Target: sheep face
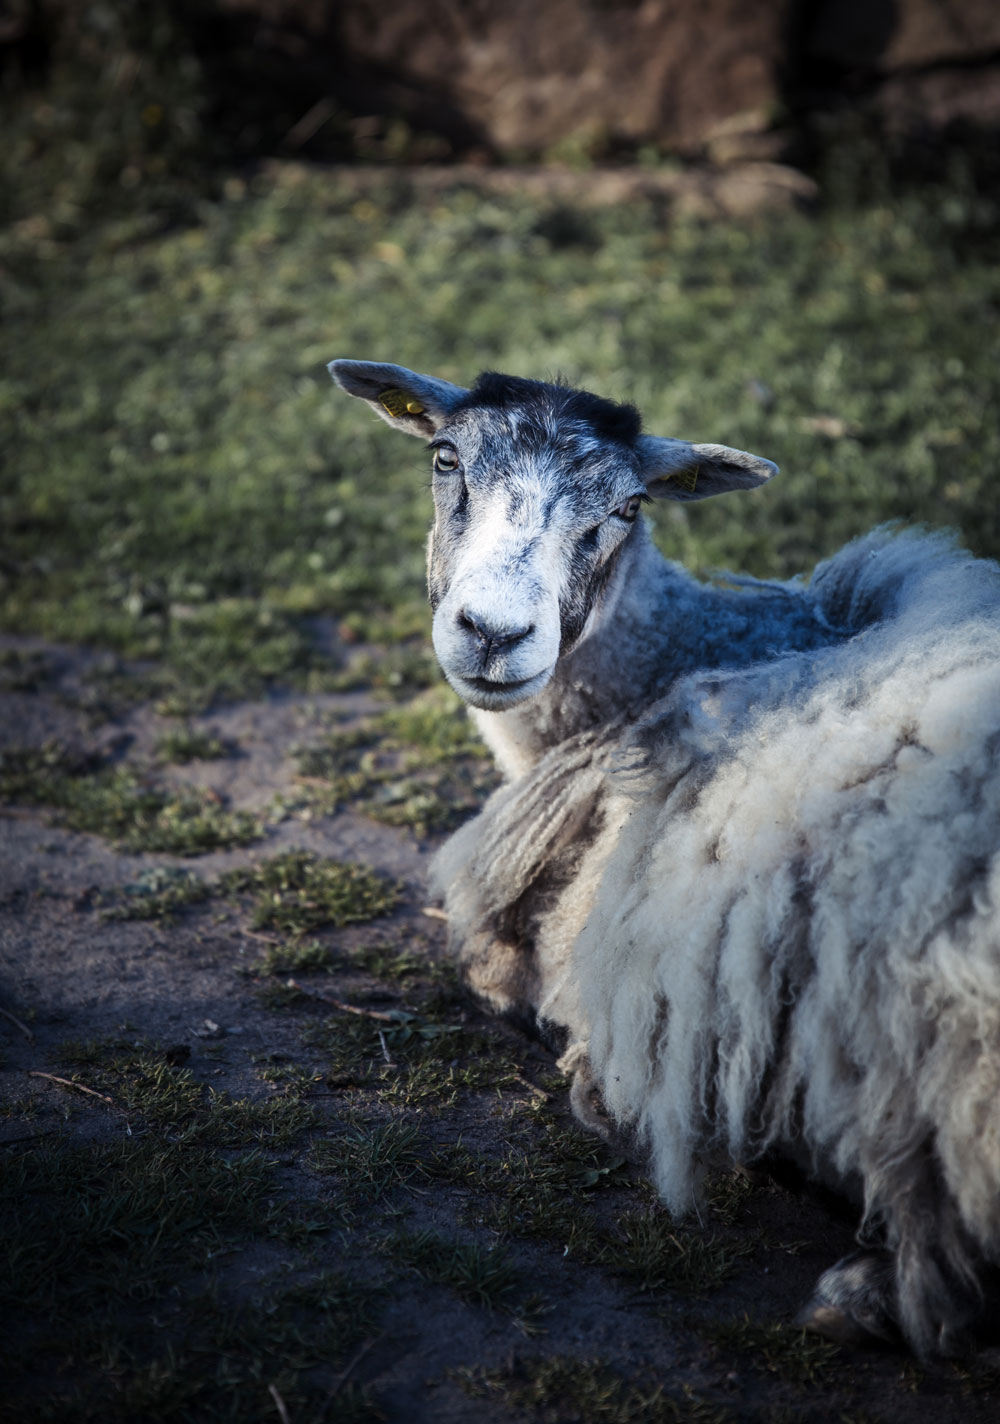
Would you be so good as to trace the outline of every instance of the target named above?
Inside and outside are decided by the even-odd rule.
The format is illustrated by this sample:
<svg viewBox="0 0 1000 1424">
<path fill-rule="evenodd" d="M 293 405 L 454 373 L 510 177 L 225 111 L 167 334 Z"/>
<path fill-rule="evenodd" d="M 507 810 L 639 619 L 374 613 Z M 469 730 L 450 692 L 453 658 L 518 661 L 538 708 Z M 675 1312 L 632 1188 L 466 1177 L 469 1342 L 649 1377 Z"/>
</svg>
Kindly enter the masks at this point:
<svg viewBox="0 0 1000 1424">
<path fill-rule="evenodd" d="M 776 471 L 768 462 L 720 447 L 643 436 L 636 409 L 562 386 L 486 373 L 470 391 L 393 365 L 337 360 L 329 367 L 335 380 L 398 429 L 430 439 L 436 517 L 428 547 L 428 588 L 434 616 L 433 642 L 441 667 L 452 686 L 470 704 L 488 711 L 503 711 L 536 696 L 548 683 L 559 659 L 584 638 L 627 544 L 643 500 L 651 496 L 696 500 L 729 488 L 757 486 Z"/>
<path fill-rule="evenodd" d="M 575 394 L 541 386 L 516 402 L 501 399 L 511 383 L 505 383 L 499 400 L 491 402 L 484 395 L 462 407 L 437 431 L 431 443 L 435 516 L 428 552 L 428 586 L 434 616 L 433 643 L 442 669 L 456 691 L 469 703 L 487 710 L 503 710 L 536 695 L 549 680 L 560 656 L 578 644 L 607 586 L 646 495 L 635 445 L 618 434 L 599 433 L 584 413 L 552 408 Z M 607 420 L 622 423 L 621 408 L 608 405 Z"/>
</svg>

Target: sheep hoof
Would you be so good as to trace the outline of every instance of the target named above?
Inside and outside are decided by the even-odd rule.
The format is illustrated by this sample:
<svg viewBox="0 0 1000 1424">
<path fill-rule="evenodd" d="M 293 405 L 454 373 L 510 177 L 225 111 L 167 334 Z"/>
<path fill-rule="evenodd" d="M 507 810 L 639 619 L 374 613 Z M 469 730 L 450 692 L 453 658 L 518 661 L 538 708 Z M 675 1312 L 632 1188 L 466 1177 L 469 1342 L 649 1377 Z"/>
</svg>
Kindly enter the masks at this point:
<svg viewBox="0 0 1000 1424">
<path fill-rule="evenodd" d="M 858 1252 L 844 1258 L 821 1276 L 811 1298 L 795 1317 L 795 1324 L 837 1343 L 853 1345 L 898 1344 L 901 1337 L 892 1312 L 893 1284 L 893 1262 L 888 1253 Z"/>
</svg>

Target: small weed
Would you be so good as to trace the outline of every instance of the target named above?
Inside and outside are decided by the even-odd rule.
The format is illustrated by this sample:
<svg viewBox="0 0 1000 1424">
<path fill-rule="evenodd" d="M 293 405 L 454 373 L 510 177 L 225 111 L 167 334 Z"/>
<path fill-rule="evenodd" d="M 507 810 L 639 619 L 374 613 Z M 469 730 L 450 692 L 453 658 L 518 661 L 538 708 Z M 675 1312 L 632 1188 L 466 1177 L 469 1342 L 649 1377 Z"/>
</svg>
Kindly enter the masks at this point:
<svg viewBox="0 0 1000 1424">
<path fill-rule="evenodd" d="M 503 1369 L 488 1371 L 481 1368 L 456 1373 L 464 1389 L 474 1396 L 500 1396 L 505 1405 L 531 1413 L 532 1418 L 554 1424 L 569 1420 L 597 1424 L 718 1424 L 728 1418 L 726 1412 L 702 1401 L 689 1391 L 681 1399 L 667 1396 L 660 1385 L 644 1386 L 625 1378 L 607 1362 L 556 1355 L 520 1361 Z"/>
<path fill-rule="evenodd" d="M 287 1146 L 305 1129 L 316 1125 L 316 1115 L 312 1107 L 293 1094 L 275 1095 L 258 1101 L 230 1099 L 227 1095 L 210 1092 L 204 1118 L 195 1133 L 190 1133 L 185 1140 L 207 1140 L 218 1146 L 238 1147 L 250 1144 L 277 1147 Z"/>
<path fill-rule="evenodd" d="M 249 967 L 247 972 L 257 977 L 268 977 L 302 973 L 329 972 L 342 962 L 332 949 L 316 940 L 306 942 L 296 941 L 267 947 L 262 956 Z"/>
<path fill-rule="evenodd" d="M 449 1241 L 430 1231 L 410 1232 L 401 1229 L 383 1241 L 381 1249 L 397 1263 L 406 1267 L 428 1282 L 448 1286 L 465 1299 L 490 1308 L 510 1308 L 510 1298 L 518 1284 L 518 1275 L 502 1247 Z"/>
<path fill-rule="evenodd" d="M 327 1081 L 330 1087 L 358 1087 L 368 1082 L 376 1069 L 376 1059 L 384 1062 L 379 1032 L 372 1020 L 359 1016 L 339 1015 L 307 1029 L 303 1036 L 306 1045 L 317 1048 L 326 1054 L 328 1061 Z M 282 986 L 272 986 L 286 992 Z"/>
<path fill-rule="evenodd" d="M 235 870 L 221 878 L 220 887 L 227 893 L 252 893 L 254 898 L 253 926 L 299 936 L 324 926 L 342 927 L 348 924 L 364 922 L 387 914 L 395 907 L 400 895 L 400 886 L 364 866 L 322 859 L 307 851 L 292 850 L 250 868 Z"/>
<path fill-rule="evenodd" d="M 211 897 L 213 891 L 211 886 L 194 872 L 183 868 L 160 866 L 145 870 L 137 878 L 112 897 L 102 896 L 102 901 L 110 900 L 101 910 L 102 918 L 110 920 L 157 920 L 172 923 L 177 911 L 189 905 L 202 902 Z"/>
<path fill-rule="evenodd" d="M 692 1227 L 679 1225 L 662 1209 L 625 1213 L 607 1238 L 599 1257 L 605 1266 L 628 1281 L 641 1293 L 668 1290 L 695 1296 L 709 1293 L 737 1272 L 744 1258 L 752 1252 L 756 1244 L 754 1240 L 731 1243 Z"/>
<path fill-rule="evenodd" d="M 730 1226 L 736 1223 L 755 1189 L 754 1182 L 744 1171 L 731 1171 L 717 1176 L 709 1182 L 706 1195 L 708 1206 L 713 1216 L 723 1225 Z"/>
<path fill-rule="evenodd" d="M 217 736 L 196 729 L 188 725 L 170 730 L 156 743 L 156 753 L 159 759 L 167 763 L 187 764 L 193 761 L 217 760 L 231 755 L 231 748 Z"/>
<path fill-rule="evenodd" d="M 337 1173 L 349 1185 L 352 1195 L 374 1202 L 396 1187 L 406 1185 L 416 1177 L 426 1175 L 422 1136 L 416 1127 L 398 1120 L 391 1121 L 369 1129 L 356 1125 L 342 1135 L 314 1144 L 309 1163 L 316 1171 Z"/>
<path fill-rule="evenodd" d="M 203 1090 L 189 1068 L 174 1069 L 163 1059 L 141 1053 L 111 1061 L 98 1077 L 99 1085 L 128 1116 L 137 1115 L 149 1123 L 175 1127 L 191 1119 L 202 1105 Z"/>
<path fill-rule="evenodd" d="M 720 1349 L 738 1353 L 757 1370 L 773 1374 L 790 1383 L 816 1385 L 824 1383 L 831 1378 L 831 1368 L 839 1353 L 838 1346 L 815 1335 L 780 1323 L 758 1324 L 745 1315 L 738 1319 L 706 1325 L 704 1331 Z"/>
<path fill-rule="evenodd" d="M 450 962 L 436 961 L 389 944 L 376 943 L 364 946 L 353 953 L 352 960 L 373 977 L 385 981 L 399 981 L 418 975 L 432 975 L 437 978 L 446 978 L 450 984 L 457 980 L 454 967 Z"/>
</svg>

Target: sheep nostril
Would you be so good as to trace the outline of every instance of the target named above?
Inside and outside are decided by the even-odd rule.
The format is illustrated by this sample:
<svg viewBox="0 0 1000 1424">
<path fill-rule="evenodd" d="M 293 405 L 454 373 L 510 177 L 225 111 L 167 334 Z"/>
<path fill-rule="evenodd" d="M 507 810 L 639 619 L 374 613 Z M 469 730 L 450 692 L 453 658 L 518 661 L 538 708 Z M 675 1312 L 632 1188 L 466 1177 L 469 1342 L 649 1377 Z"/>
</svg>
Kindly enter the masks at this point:
<svg viewBox="0 0 1000 1424">
<path fill-rule="evenodd" d="M 508 648 L 528 638 L 534 631 L 534 624 L 521 628 L 510 628 L 492 627 L 485 618 L 477 614 L 471 614 L 463 608 L 457 615 L 457 622 L 464 631 L 473 635 L 486 651 L 487 658 L 495 651 Z"/>
<path fill-rule="evenodd" d="M 522 641 L 529 637 L 534 631 L 534 624 L 525 628 L 512 630 L 494 635 L 493 642 L 496 647 L 509 646 Z"/>
<path fill-rule="evenodd" d="M 477 621 L 463 609 L 458 612 L 457 616 L 457 620 L 460 626 L 467 632 L 471 633 L 481 640 L 485 641 L 489 639 L 489 633 L 483 625 Z"/>
</svg>

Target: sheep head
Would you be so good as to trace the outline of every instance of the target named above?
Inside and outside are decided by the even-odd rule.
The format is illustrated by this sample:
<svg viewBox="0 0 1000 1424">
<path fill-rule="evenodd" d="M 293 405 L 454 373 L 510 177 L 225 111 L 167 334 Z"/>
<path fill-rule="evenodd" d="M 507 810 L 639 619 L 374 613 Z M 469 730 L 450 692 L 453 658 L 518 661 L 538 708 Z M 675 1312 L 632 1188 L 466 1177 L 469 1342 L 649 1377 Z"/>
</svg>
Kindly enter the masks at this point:
<svg viewBox="0 0 1000 1424">
<path fill-rule="evenodd" d="M 696 500 L 733 489 L 755 488 L 777 472 L 772 463 L 739 450 L 642 435 L 636 409 L 562 386 L 485 372 L 470 390 L 390 364 L 337 359 L 329 367 L 333 379 L 348 392 L 363 399 L 391 426 L 428 440 L 432 458 L 435 519 L 428 547 L 428 581 L 435 652 L 448 681 L 468 703 L 489 711 L 505 710 L 536 695 L 547 685 L 559 658 L 580 642 L 630 538 L 642 503 L 649 498 Z"/>
</svg>

